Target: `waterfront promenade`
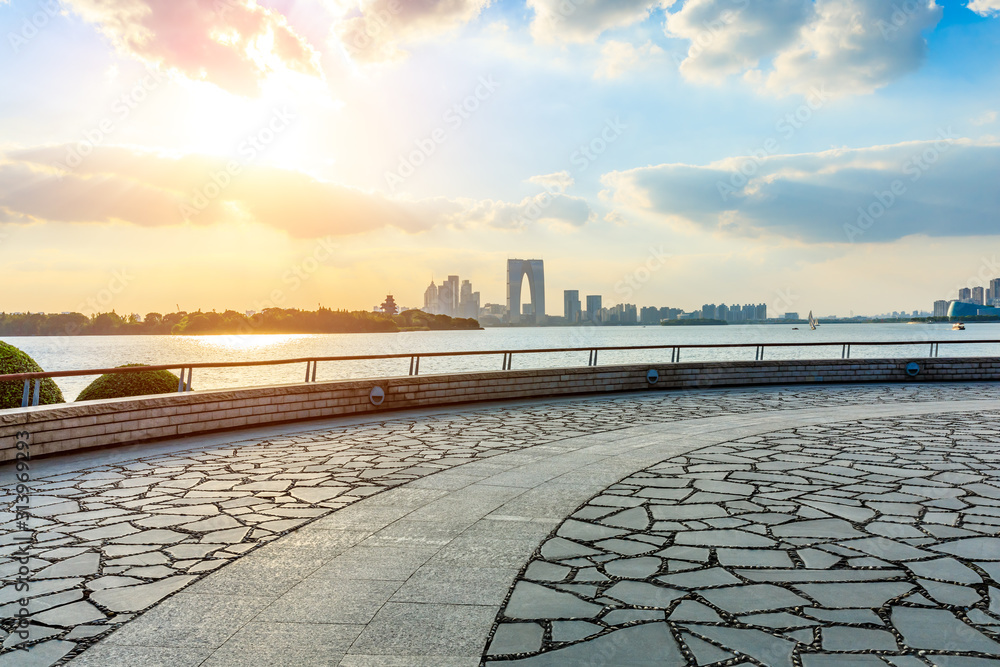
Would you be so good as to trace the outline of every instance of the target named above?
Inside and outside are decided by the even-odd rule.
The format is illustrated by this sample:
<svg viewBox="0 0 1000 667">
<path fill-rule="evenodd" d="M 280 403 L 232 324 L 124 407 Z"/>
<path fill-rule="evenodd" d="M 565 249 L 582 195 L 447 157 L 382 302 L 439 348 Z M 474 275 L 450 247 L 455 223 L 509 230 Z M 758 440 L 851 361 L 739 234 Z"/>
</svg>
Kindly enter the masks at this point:
<svg viewBox="0 0 1000 667">
<path fill-rule="evenodd" d="M 955 383 L 675 391 L 444 408 L 310 423 L 72 454 L 35 461 L 32 470 L 32 526 L 36 532 L 28 610 L 33 622 L 29 640 L 10 633 L 20 596 L 9 582 L 0 591 L 4 634 L 0 665 L 481 665 L 827 665 L 1000 665 L 1000 384 Z M 13 515 L 4 515 L 0 570 L 7 583 L 14 577 Z M 0 474 L 6 493 L 14 486 L 9 465 Z"/>
</svg>

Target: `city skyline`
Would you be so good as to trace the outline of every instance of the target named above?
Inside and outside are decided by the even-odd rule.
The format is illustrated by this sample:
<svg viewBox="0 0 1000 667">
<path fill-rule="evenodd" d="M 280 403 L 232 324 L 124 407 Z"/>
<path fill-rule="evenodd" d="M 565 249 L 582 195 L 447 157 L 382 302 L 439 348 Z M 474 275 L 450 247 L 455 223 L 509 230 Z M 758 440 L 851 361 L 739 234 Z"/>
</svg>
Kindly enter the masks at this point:
<svg viewBox="0 0 1000 667">
<path fill-rule="evenodd" d="M 681 304 L 697 284 L 701 297 L 768 304 L 768 309 L 836 313 L 926 309 L 983 271 L 998 276 L 995 175 L 1000 169 L 1000 14 L 995 0 L 898 3 L 855 0 L 792 0 L 781 7 L 720 0 L 575 4 L 567 14 L 558 0 L 399 3 L 384 1 L 298 3 L 285 0 L 194 2 L 186 14 L 159 0 L 61 1 L 1 0 L 0 63 L 6 93 L 0 106 L 0 258 L 8 272 L 3 310 L 91 310 L 90 302 L 118 311 L 315 306 L 319 303 L 364 310 L 393 292 L 405 303 L 419 303 L 419 291 L 402 292 L 426 266 L 448 266 L 453 274 L 470 277 L 482 295 L 504 295 L 503 273 L 482 270 L 513 256 L 543 258 L 559 285 L 623 302 Z M 548 304 L 560 303 L 561 290 L 546 290 Z"/>
</svg>

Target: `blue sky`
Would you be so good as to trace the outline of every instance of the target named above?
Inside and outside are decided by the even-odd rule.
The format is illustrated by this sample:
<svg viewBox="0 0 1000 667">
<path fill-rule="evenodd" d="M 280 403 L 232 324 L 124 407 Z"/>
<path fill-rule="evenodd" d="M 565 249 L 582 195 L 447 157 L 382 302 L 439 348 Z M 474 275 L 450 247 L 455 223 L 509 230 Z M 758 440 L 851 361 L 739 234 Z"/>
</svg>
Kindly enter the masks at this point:
<svg viewBox="0 0 1000 667">
<path fill-rule="evenodd" d="M 418 305 L 429 277 L 457 273 L 473 281 L 485 301 L 501 302 L 506 257 L 544 257 L 550 303 L 559 305 L 563 288 L 604 295 L 605 301 L 695 308 L 706 302 L 767 302 L 773 309 L 837 313 L 929 309 L 932 301 L 1000 274 L 996 259 L 1000 160 L 1000 7 L 995 0 L 931 3 L 895 0 L 678 0 L 671 2 L 556 0 L 395 3 L 391 0 L 225 0 L 0 0 L 0 261 L 15 271 L 0 310 L 76 310 L 124 269 L 133 277 L 108 306 L 124 311 L 251 307 L 281 298 L 280 306 L 368 308 L 390 291 L 405 305 Z M 672 256 L 640 289 L 625 293 L 619 287 L 652 250 Z M 288 276 L 325 246 L 337 248 L 302 281 Z"/>
</svg>

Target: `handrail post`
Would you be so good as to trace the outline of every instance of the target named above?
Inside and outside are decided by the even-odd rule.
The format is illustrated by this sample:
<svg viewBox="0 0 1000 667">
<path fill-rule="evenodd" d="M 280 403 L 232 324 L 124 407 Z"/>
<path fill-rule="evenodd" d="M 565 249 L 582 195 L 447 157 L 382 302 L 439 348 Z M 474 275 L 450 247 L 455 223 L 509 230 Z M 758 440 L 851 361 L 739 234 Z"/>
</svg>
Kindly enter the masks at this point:
<svg viewBox="0 0 1000 667">
<path fill-rule="evenodd" d="M 420 357 L 418 354 L 416 357 L 416 362 L 414 375 L 419 375 L 419 371 Z"/>
<path fill-rule="evenodd" d="M 189 367 L 188 370 L 187 381 L 185 387 L 185 392 L 189 392 L 192 391 L 192 383 L 193 367 Z"/>
<path fill-rule="evenodd" d="M 177 392 L 183 392 L 185 387 L 184 378 L 186 369 L 183 367 L 181 367 L 180 372 L 180 377 Z"/>
<path fill-rule="evenodd" d="M 410 360 L 409 372 L 408 375 L 413 377 L 414 373 L 414 365 L 415 357 L 411 355 Z"/>
<path fill-rule="evenodd" d="M 21 407 L 24 408 L 29 406 L 30 390 L 30 380 L 26 379 L 24 382 Z"/>
<path fill-rule="evenodd" d="M 318 362 L 314 360 L 313 363 L 312 373 L 311 378 L 311 382 L 315 383 L 316 382 L 316 378 Z"/>
<path fill-rule="evenodd" d="M 310 378 L 310 372 L 312 363 L 311 361 L 307 361 L 306 369 L 305 374 L 305 382 L 308 383 Z"/>
<path fill-rule="evenodd" d="M 598 364 L 598 354 L 599 350 L 598 349 L 594 349 L 594 362 L 593 364 L 595 368 Z"/>
<path fill-rule="evenodd" d="M 765 352 L 765 346 L 761 344 L 760 349 L 760 360 L 762 361 L 764 360 Z"/>
<path fill-rule="evenodd" d="M 32 402 L 32 406 L 38 406 L 40 400 L 41 378 L 35 380 L 34 389 L 34 396 Z"/>
</svg>

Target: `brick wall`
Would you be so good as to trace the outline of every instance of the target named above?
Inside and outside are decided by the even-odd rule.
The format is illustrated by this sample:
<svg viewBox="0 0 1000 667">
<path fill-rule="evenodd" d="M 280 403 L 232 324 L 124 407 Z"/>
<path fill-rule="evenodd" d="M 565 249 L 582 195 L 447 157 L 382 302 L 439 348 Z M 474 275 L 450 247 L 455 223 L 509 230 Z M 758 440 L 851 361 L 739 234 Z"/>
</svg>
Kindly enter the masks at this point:
<svg viewBox="0 0 1000 667">
<path fill-rule="evenodd" d="M 868 359 L 796 361 L 710 362 L 526 370 L 392 378 L 376 380 L 331 382 L 195 392 L 71 404 L 0 410 L 0 462 L 14 459 L 14 433 L 25 430 L 31 434 L 32 456 L 248 427 L 337 416 L 480 401 L 643 390 L 805 383 L 964 381 L 1000 379 L 1000 358 L 917 359 L 922 371 L 912 378 L 904 372 L 909 359 Z M 368 393 L 376 384 L 384 388 L 387 397 L 379 408 L 371 404 Z M 659 372 L 659 381 L 652 386 L 645 376 L 651 367 Z"/>
</svg>

